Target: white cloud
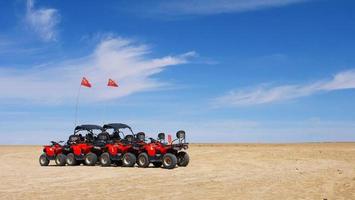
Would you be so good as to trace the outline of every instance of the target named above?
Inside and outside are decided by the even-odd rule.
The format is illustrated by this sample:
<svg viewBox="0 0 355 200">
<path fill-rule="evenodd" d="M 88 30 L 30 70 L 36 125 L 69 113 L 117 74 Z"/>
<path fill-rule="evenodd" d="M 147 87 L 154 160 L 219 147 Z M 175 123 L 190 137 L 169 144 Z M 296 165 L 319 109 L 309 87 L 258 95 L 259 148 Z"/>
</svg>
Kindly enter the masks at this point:
<svg viewBox="0 0 355 200">
<path fill-rule="evenodd" d="M 285 6 L 288 5 L 308 1 L 306 0 L 180 0 L 178 1 L 174 0 L 172 1 L 164 1 L 160 3 L 157 10 L 152 12 L 158 12 L 166 14 L 177 15 L 205 15 L 225 13 L 242 12 L 261 9 L 268 8 Z"/>
<path fill-rule="evenodd" d="M 91 54 L 77 59 L 65 61 L 59 64 L 55 65 L 50 64 L 46 66 L 36 67 L 29 69 L 8 69 L 0 68 L 0 100 L 22 100 L 40 102 L 57 103 L 61 103 L 74 100 L 82 77 L 85 75 L 94 87 L 89 89 L 83 88 L 82 90 L 83 100 L 90 101 L 97 101 L 113 99 L 132 94 L 132 93 L 155 89 L 162 87 L 166 84 L 151 77 L 157 74 L 168 66 L 182 64 L 187 62 L 189 57 L 195 56 L 195 52 L 190 52 L 176 56 L 167 56 L 159 58 L 148 58 L 149 48 L 145 45 L 136 44 L 130 40 L 119 38 L 107 38 L 102 40 Z M 106 88 L 108 78 L 112 78 L 118 82 L 120 86 L 119 88 Z"/>
<path fill-rule="evenodd" d="M 33 0 L 27 0 L 27 4 L 26 15 L 25 20 L 29 27 L 40 36 L 41 39 L 45 41 L 52 41 L 56 40 L 57 36 L 56 26 L 60 21 L 60 16 L 58 10 L 51 8 L 47 8 L 35 9 Z"/>
<path fill-rule="evenodd" d="M 270 87 L 271 86 L 262 85 L 252 89 L 232 91 L 227 94 L 214 100 L 213 102 L 217 107 L 224 106 L 243 106 L 260 104 L 264 104 L 283 101 L 297 98 L 307 96 L 321 92 L 325 92 L 329 91 L 347 89 L 355 89 L 355 70 L 350 70 L 348 71 L 344 71 L 337 74 L 330 80 L 325 80 L 314 82 L 309 84 L 291 85 L 285 85 Z"/>
</svg>

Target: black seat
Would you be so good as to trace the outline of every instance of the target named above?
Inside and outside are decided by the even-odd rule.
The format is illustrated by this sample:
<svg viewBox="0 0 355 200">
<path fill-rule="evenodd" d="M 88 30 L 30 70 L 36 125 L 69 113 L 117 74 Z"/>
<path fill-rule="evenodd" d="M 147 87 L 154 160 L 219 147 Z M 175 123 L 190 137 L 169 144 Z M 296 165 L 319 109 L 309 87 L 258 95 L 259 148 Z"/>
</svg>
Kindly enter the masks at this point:
<svg viewBox="0 0 355 200">
<path fill-rule="evenodd" d="M 85 141 L 88 143 L 92 143 L 94 140 L 94 135 L 92 133 L 88 133 L 85 137 Z"/>
<path fill-rule="evenodd" d="M 144 132 L 140 132 L 138 133 L 137 134 L 137 140 L 140 141 L 145 141 L 145 133 Z"/>
<path fill-rule="evenodd" d="M 165 133 L 159 133 L 158 136 L 158 140 L 162 141 L 165 140 Z"/>
<path fill-rule="evenodd" d="M 103 133 L 98 134 L 95 141 L 94 140 L 94 145 L 97 146 L 102 147 L 106 145 L 109 141 L 110 140 L 110 136 L 109 133 L 105 132 L 101 132 Z"/>
<path fill-rule="evenodd" d="M 116 131 L 112 133 L 111 139 L 114 140 L 121 140 L 121 138 L 118 131 Z"/>
<path fill-rule="evenodd" d="M 70 135 L 70 136 L 67 143 L 70 145 L 73 144 L 79 143 L 81 140 L 80 136 L 78 135 Z"/>
<path fill-rule="evenodd" d="M 125 144 L 129 144 L 133 142 L 134 140 L 134 136 L 132 135 L 126 135 L 124 139 L 120 141 Z"/>
</svg>

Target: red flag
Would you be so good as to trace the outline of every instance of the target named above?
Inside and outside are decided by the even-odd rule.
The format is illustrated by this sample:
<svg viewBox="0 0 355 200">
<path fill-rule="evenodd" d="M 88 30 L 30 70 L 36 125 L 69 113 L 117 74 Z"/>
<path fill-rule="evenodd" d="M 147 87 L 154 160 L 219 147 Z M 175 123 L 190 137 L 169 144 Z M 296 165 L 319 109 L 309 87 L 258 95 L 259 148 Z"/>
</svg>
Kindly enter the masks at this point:
<svg viewBox="0 0 355 200">
<path fill-rule="evenodd" d="M 168 138 L 168 144 L 171 144 L 172 142 L 172 137 L 169 133 Z"/>
<path fill-rule="evenodd" d="M 87 87 L 91 88 L 91 85 L 89 81 L 84 77 L 83 76 L 81 83 L 81 85 Z"/>
<path fill-rule="evenodd" d="M 118 85 L 114 80 L 110 79 L 109 78 L 107 86 L 112 87 L 118 87 Z"/>
</svg>

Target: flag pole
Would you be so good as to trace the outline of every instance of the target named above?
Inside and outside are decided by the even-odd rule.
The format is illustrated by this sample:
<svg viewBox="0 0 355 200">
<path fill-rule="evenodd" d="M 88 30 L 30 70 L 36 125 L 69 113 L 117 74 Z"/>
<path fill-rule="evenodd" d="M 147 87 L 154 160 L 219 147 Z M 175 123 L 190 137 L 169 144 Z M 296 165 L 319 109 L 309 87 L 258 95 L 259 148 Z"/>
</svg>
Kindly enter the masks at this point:
<svg viewBox="0 0 355 200">
<path fill-rule="evenodd" d="M 107 86 L 110 91 L 110 87 L 118 87 L 118 85 L 115 81 L 110 78 L 108 80 Z M 103 113 L 103 124 L 105 124 L 104 121 L 106 114 L 107 106 L 108 105 L 104 104 Z"/>
<path fill-rule="evenodd" d="M 80 83 L 79 88 L 77 94 L 76 100 L 75 111 L 75 124 L 74 124 L 76 128 L 77 124 L 77 120 L 78 110 L 79 98 L 81 89 L 81 85 Z"/>
<path fill-rule="evenodd" d="M 103 124 L 105 124 L 106 112 L 106 104 L 103 100 L 104 105 L 103 110 L 103 114 L 102 118 Z"/>
<path fill-rule="evenodd" d="M 75 113 L 75 126 L 77 125 L 77 121 L 78 109 L 79 100 L 81 88 L 81 86 L 85 86 L 86 87 L 91 88 L 91 85 L 89 81 L 84 77 L 83 76 L 81 83 L 80 83 L 78 91 L 76 100 Z"/>
<path fill-rule="evenodd" d="M 107 104 L 106 106 L 105 100 L 101 101 L 103 102 L 102 117 L 103 124 L 105 124 L 105 120 L 106 116 Z M 106 87 L 108 88 L 108 91 L 110 91 L 110 88 L 108 83 Z"/>
</svg>

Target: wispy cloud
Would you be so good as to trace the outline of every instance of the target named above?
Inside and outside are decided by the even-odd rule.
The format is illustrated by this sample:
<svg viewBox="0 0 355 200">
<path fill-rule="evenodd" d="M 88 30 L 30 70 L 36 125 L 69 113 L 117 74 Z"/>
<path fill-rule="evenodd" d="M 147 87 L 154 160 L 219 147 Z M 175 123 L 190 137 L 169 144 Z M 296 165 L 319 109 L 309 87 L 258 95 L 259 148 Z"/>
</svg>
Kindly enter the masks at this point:
<svg viewBox="0 0 355 200">
<path fill-rule="evenodd" d="M 344 71 L 337 74 L 330 80 L 322 80 L 307 84 L 293 85 L 285 85 L 275 86 L 271 87 L 264 84 L 251 89 L 231 91 L 226 95 L 216 98 L 213 102 L 217 107 L 226 106 L 244 106 L 260 104 L 265 104 L 283 101 L 298 98 L 315 94 L 321 92 L 327 92 L 336 90 L 351 89 L 355 89 L 355 70 L 347 70 L 349 71 Z"/>
<path fill-rule="evenodd" d="M 243 12 L 268 8 L 284 6 L 297 3 L 305 2 L 308 0 L 174 0 L 170 1 L 162 1 L 151 3 L 150 8 L 144 12 L 157 13 L 171 15 L 207 15 L 225 13 Z"/>
<path fill-rule="evenodd" d="M 23 59 L 24 55 L 30 55 L 36 53 L 40 53 L 43 49 L 44 48 L 40 46 L 34 47 L 19 41 L 18 42 L 18 38 L 2 36 L 0 34 L 0 55 L 2 56 L 0 59 L 1 60 L 7 58 L 5 59 L 9 59 L 11 55 L 12 56 L 22 56 Z"/>
<path fill-rule="evenodd" d="M 51 8 L 44 8 L 36 9 L 34 6 L 34 0 L 27 0 L 27 3 L 25 20 L 28 25 L 34 32 L 38 34 L 40 38 L 44 41 L 55 41 L 57 38 L 57 32 L 56 27 L 57 25 L 60 21 L 60 15 L 58 11 L 58 10 Z"/>
<path fill-rule="evenodd" d="M 84 56 L 80 58 L 64 61 L 57 65 L 49 64 L 44 66 L 27 69 L 10 69 L 0 68 L 0 100 L 23 100 L 35 102 L 64 103 L 75 99 L 75 95 L 77 91 L 82 77 L 85 76 L 92 82 L 94 88 L 82 90 L 83 100 L 90 101 L 97 101 L 113 99 L 139 92 L 159 88 L 167 84 L 151 77 L 163 71 L 168 66 L 182 64 L 188 62 L 189 58 L 195 56 L 195 52 L 188 52 L 184 54 L 175 56 L 167 56 L 159 58 L 149 58 L 150 49 L 147 45 L 141 44 L 137 44 L 131 40 L 115 37 L 110 37 L 102 40 L 90 55 Z M 120 83 L 120 88 L 116 89 L 111 89 L 106 87 L 106 83 L 108 78 L 116 79 Z"/>
</svg>

